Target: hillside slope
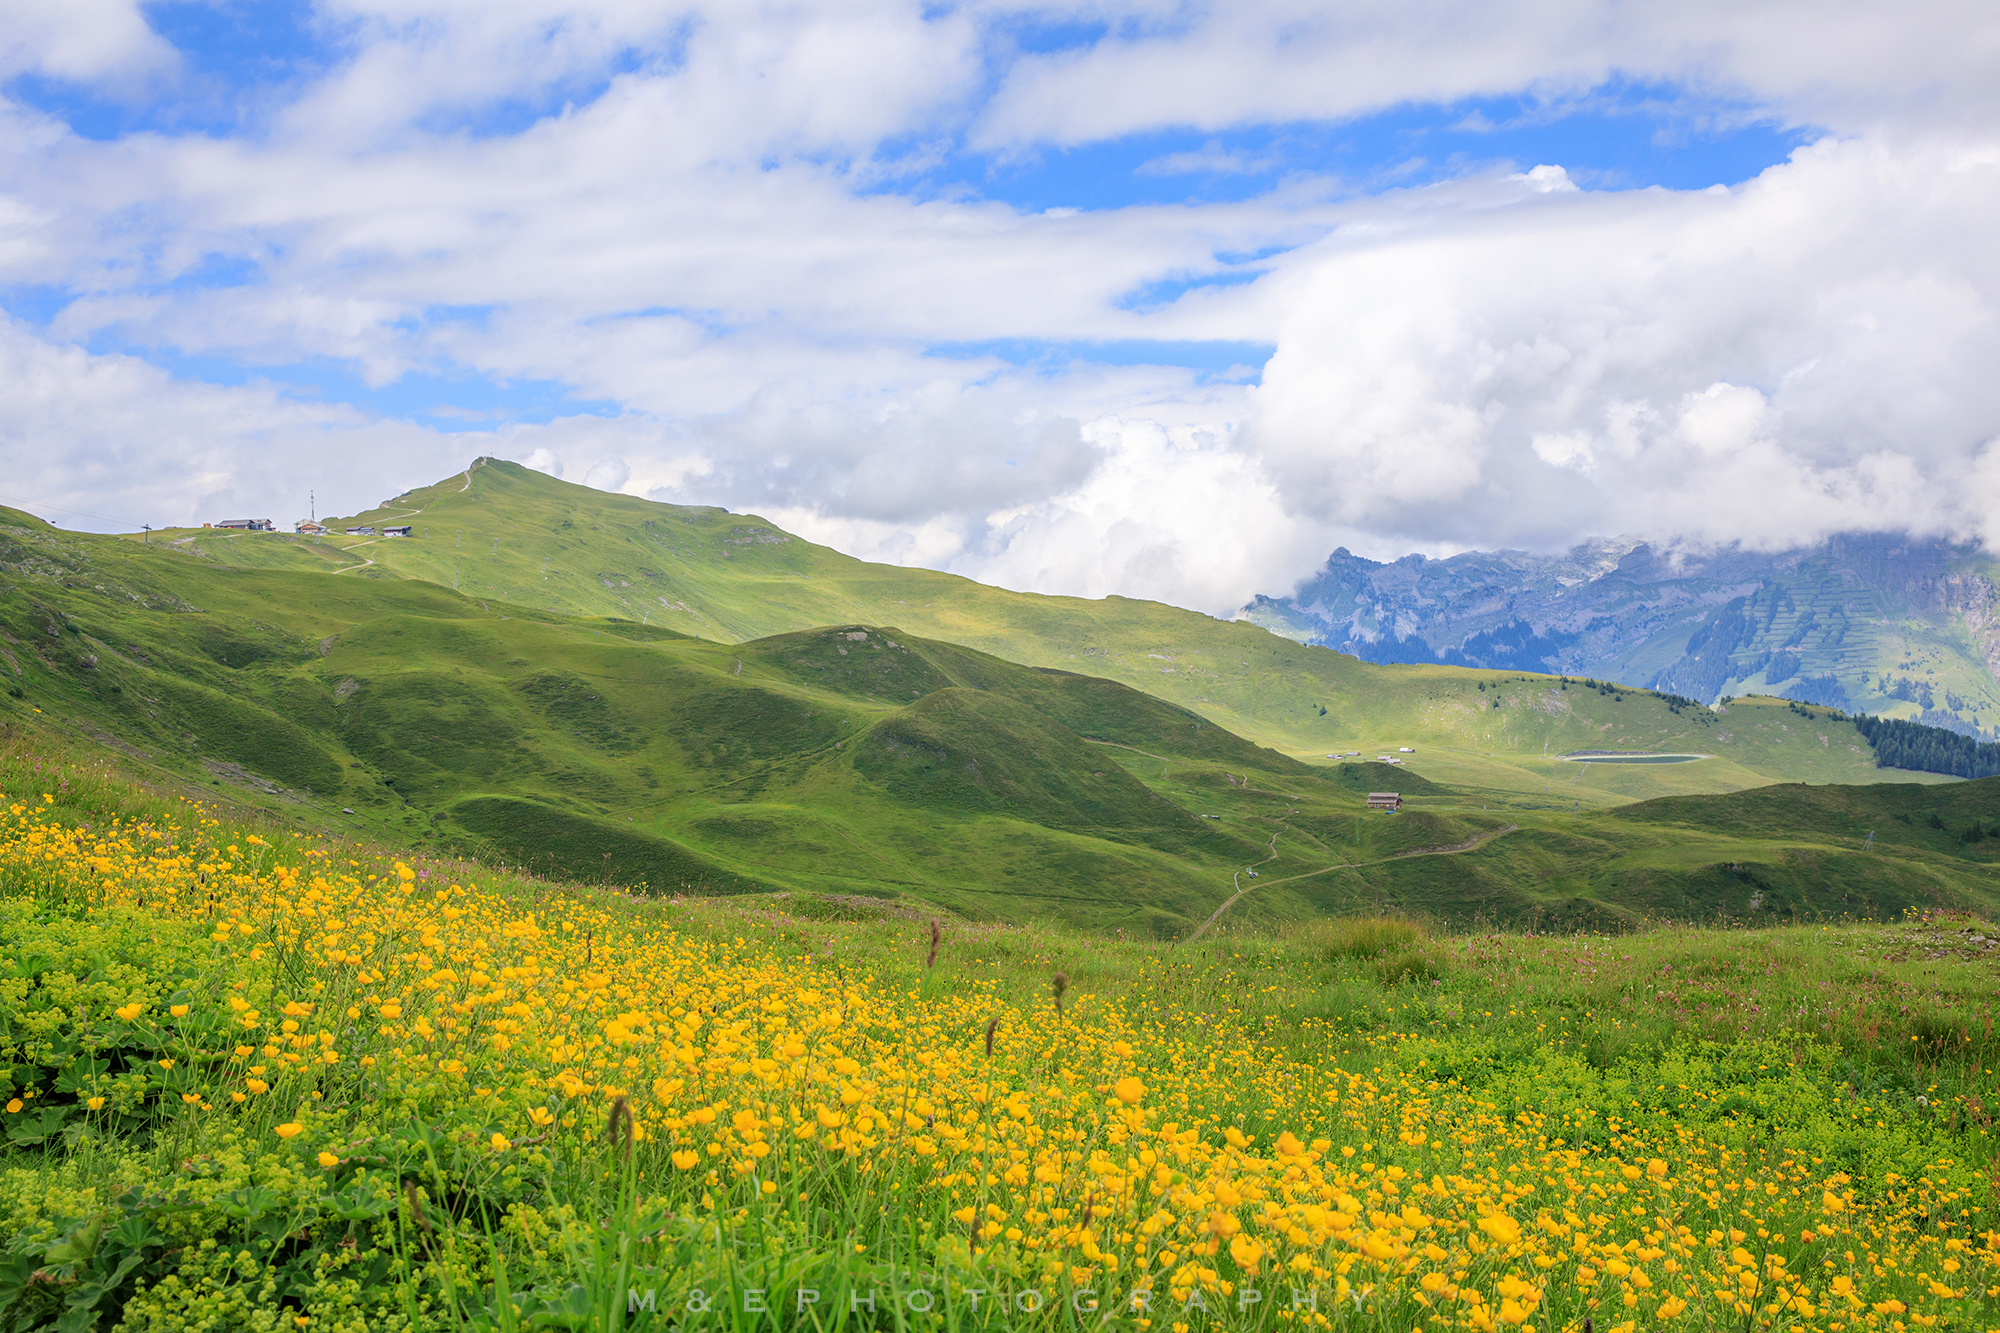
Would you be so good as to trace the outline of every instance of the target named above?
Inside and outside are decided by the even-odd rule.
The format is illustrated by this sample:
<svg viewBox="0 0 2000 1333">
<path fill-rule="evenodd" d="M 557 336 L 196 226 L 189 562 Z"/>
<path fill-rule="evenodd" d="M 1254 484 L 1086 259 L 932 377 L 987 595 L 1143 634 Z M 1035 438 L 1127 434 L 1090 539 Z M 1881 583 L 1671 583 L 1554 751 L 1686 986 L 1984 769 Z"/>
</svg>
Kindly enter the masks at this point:
<svg viewBox="0 0 2000 1333">
<path fill-rule="evenodd" d="M 192 564 L 342 572 L 339 580 L 405 578 L 566 615 L 613 616 L 732 644 L 844 621 L 900 626 L 913 635 L 964 645 L 1008 661 L 1083 673 L 1132 686 L 1257 743 L 1311 760 L 1351 750 L 1369 756 L 1412 745 L 1410 763 L 1428 777 L 1547 798 L 1550 805 L 1605 805 L 1677 792 L 1728 791 L 1775 781 L 1862 782 L 1882 779 L 1853 725 L 1826 714 L 1746 702 L 1723 717 L 1636 691 L 1588 689 L 1585 682 L 1534 674 L 1369 664 L 1265 631 L 1160 604 L 1113 597 L 1097 601 L 1015 593 L 938 572 L 870 564 L 795 538 L 762 519 L 596 492 L 502 461 L 482 460 L 463 473 L 341 524 L 408 523 L 412 539 L 302 539 L 277 534 L 166 533 L 167 546 Z M 1566 765 L 1559 755 L 1590 749 L 1687 751 L 1716 757 L 1678 765 Z"/>
<path fill-rule="evenodd" d="M 1908 907 L 2000 902 L 1984 850 L 1881 835 L 1873 849 L 1833 803 L 1770 829 L 1713 822 L 1744 799 L 1684 794 L 1800 776 L 1875 775 L 1849 724 L 1827 710 L 1779 700 L 1742 700 L 1721 715 L 1684 701 L 1579 681 L 1443 667 L 1380 667 L 1154 604 L 1027 597 L 770 539 L 693 564 L 748 626 L 787 597 L 850 597 L 870 585 L 934 598 L 894 597 L 897 621 L 845 621 L 732 642 L 628 618 L 581 617 L 399 573 L 391 564 L 436 558 L 421 538 L 390 542 L 374 566 L 330 543 L 212 533 L 164 545 L 63 533 L 20 515 L 0 515 L 0 723 L 59 728 L 116 747 L 159 774 L 223 789 L 306 822 L 411 844 L 463 848 L 566 877 L 710 892 L 913 898 L 981 918 L 1055 916 L 1093 927 L 1181 937 L 1208 923 L 1282 922 L 1327 912 L 1397 908 L 1442 918 L 1624 927 L 1656 915 L 1893 915 Z M 1316 697 L 1294 727 L 1365 719 L 1381 738 L 1367 752 L 1415 741 L 1407 765 L 1299 760 L 1218 726 L 1219 696 L 1249 705 Z M 964 644 L 979 624 L 1047 654 L 1059 633 L 1083 634 L 1083 661 L 1026 667 Z M 1695 813 L 1670 824 L 1608 817 L 1601 808 L 1679 790 Z M 741 564 L 773 558 L 824 564 L 851 583 L 821 586 L 747 573 Z M 1959 831 L 1957 787 L 1909 786 L 1899 799 Z M 535 474 L 521 474 L 521 493 L 596 502 Z M 1621 763 L 1633 748 L 1711 755 L 1685 763 Z M 448 491 L 468 505 L 503 465 L 486 465 Z M 1187 706 L 1107 677 L 1121 668 L 1138 683 L 1195 694 Z M 909 629 L 919 616 L 960 626 L 959 643 Z M 1367 811 L 1363 797 L 1380 789 L 1404 794 L 1400 812 Z M 1153 655 L 1162 626 L 1202 650 Z M 611 498 L 644 521 L 663 522 L 663 507 Z"/>
<path fill-rule="evenodd" d="M 0 525 L 0 668 L 10 680 L 0 719 L 62 728 L 112 745 L 160 770 L 351 831 L 471 849 L 567 876 L 715 892 L 787 889 L 920 897 L 980 916 L 1050 913 L 1166 934 L 1186 927 L 1228 896 L 1232 870 L 1269 855 L 1259 831 L 1199 818 L 1107 758 L 1119 745 L 1324 789 L 1326 799 L 1358 806 L 1353 794 L 1295 762 L 1114 682 L 1028 668 L 895 630 L 851 624 L 731 646 L 629 621 L 590 621 L 459 594 L 416 579 L 336 577 L 305 568 L 228 566 L 145 545 L 65 534 L 19 519 Z"/>
<path fill-rule="evenodd" d="M 311 828 L 480 854 L 564 877 L 713 893 L 793 893 L 801 903 L 903 897 L 981 918 L 1056 917 L 1100 929 L 1182 938 L 1216 919 L 1232 926 L 1386 907 L 1442 918 L 1622 928 L 1656 915 L 1894 915 L 1909 907 L 2000 904 L 1986 842 L 1938 842 L 1933 813 L 1960 839 L 1988 784 L 1885 787 L 1899 804 L 1869 849 L 1849 807 L 1848 789 L 1791 787 L 1630 807 L 1673 815 L 1624 818 L 1580 809 L 1582 783 L 1602 769 L 1614 784 L 1653 767 L 1513 756 L 1570 783 L 1546 795 L 1432 781 L 1416 771 L 1366 761 L 1308 765 L 1234 735 L 1198 713 L 1100 677 L 1021 665 L 894 627 L 847 623 L 729 645 L 627 620 L 586 619 L 453 592 L 426 581 L 285 568 L 298 543 L 265 544 L 266 568 L 246 568 L 116 539 L 79 537 L 21 519 L 0 523 L 1 725 L 53 729 L 113 746 L 156 777 L 225 792 Z M 1831 750 L 1829 714 L 1792 703 L 1743 703 L 1724 715 L 1606 688 L 1416 667 L 1399 686 L 1439 681 L 1560 726 L 1625 709 L 1628 729 L 1651 708 L 1739 756 L 1703 762 L 1746 775 L 1760 733 Z M 1773 792 L 1813 796 L 1775 825 L 1717 822 L 1763 806 Z M 1400 812 L 1366 810 L 1366 793 L 1401 791 Z"/>
</svg>

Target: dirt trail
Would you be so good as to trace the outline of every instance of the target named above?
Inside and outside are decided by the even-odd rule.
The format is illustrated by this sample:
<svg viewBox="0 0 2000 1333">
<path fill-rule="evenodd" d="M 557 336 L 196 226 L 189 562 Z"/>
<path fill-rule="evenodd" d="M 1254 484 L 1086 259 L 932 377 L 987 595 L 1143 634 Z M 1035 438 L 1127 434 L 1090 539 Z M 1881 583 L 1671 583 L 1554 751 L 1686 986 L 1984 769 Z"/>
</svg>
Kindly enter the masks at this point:
<svg viewBox="0 0 2000 1333">
<path fill-rule="evenodd" d="M 1167 775 L 1167 765 L 1169 761 L 1163 756 L 1153 754 L 1128 745 L 1087 737 L 1082 737 L 1087 743 L 1116 748 L 1121 748 L 1160 761 L 1163 766 L 1161 776 L 1163 780 Z"/>
<path fill-rule="evenodd" d="M 459 493 L 467 491 L 471 488 L 473 470 L 482 465 L 484 460 L 479 460 L 465 470 L 464 483 Z M 376 562 L 371 558 L 367 558 L 361 563 L 333 571 L 334 573 L 351 572 L 374 565 Z M 389 538 L 377 537 L 341 549 L 346 553 Z M 395 517 L 405 519 L 412 518 L 427 511 L 423 508 L 415 508 L 396 513 Z"/>
<path fill-rule="evenodd" d="M 361 563 L 337 569 L 333 573 L 351 572 L 376 564 L 372 558 L 365 558 Z M 343 554 L 357 550 L 362 547 L 386 539 L 378 537 L 373 539 L 356 543 L 351 546 L 340 548 Z"/>
<path fill-rule="evenodd" d="M 1264 887 L 1296 882 L 1341 869 L 1358 869 L 1404 859 L 1429 856 L 1461 854 L 1475 849 L 1496 838 L 1519 829 L 1518 825 L 1510 824 L 1455 844 L 1417 849 L 1363 862 L 1342 863 L 1268 882 Z M 1242 887 L 1182 942 L 1191 943 L 1197 939 L 1239 899 L 1251 890 L 1254 885 Z M 1272 838 L 1273 858 L 1275 854 L 1276 833 Z"/>
<path fill-rule="evenodd" d="M 1236 892 L 1227 900 L 1183 942 L 1190 943 L 1197 939 L 1239 899 L 1255 884 L 1245 887 L 1240 882 L 1240 872 L 1236 872 L 1232 882 L 1236 884 Z M 1269 855 L 1255 865 L 1264 865 L 1277 858 L 1276 842 L 1280 833 L 1284 831 L 1284 817 L 1278 819 L 1280 827 L 1273 831 L 1268 842 Z M 1247 773 L 1243 782 L 1243 790 L 1255 790 L 1250 788 Z M 1251 874 L 1255 876 L 1254 867 L 1250 867 Z"/>
<path fill-rule="evenodd" d="M 1510 824 L 1455 844 L 1421 848 L 1367 861 L 1332 865 L 1296 875 L 1266 882 L 1263 887 L 1292 883 L 1342 869 L 1357 869 L 1415 857 L 1459 854 L 1476 849 L 1495 838 L 1518 830 L 1518 824 Z M 1241 898 L 1258 885 L 1254 882 L 1246 886 L 1240 883 L 1241 872 L 1235 872 L 1236 891 L 1181 943 L 1191 943 L 1198 939 Z M 1084 737 L 1089 743 L 1125 749 L 1161 761 L 1165 777 L 1166 758 L 1123 744 Z M 1225 776 L 1242 791 L 1281 796 L 1288 800 L 1297 800 L 1281 792 L 1265 792 L 1252 786 L 1247 772 L 1240 782 L 1225 772 Z M 1280 827 L 1272 833 L 1268 843 L 1269 855 L 1254 865 L 1263 865 L 1277 858 L 1276 842 L 1284 827 L 1284 816 L 1276 818 Z"/>
</svg>

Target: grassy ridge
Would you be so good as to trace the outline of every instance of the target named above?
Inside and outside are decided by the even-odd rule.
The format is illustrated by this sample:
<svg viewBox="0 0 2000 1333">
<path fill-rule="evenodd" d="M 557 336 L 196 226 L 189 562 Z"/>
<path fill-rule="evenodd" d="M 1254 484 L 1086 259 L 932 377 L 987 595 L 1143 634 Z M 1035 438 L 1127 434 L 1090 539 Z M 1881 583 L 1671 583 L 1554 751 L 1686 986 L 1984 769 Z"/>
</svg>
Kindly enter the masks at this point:
<svg viewBox="0 0 2000 1333">
<path fill-rule="evenodd" d="M 115 739 L 163 769 L 378 837 L 455 846 L 576 876 L 709 890 L 780 886 L 923 896 L 991 916 L 1056 911 L 1169 933 L 1205 916 L 1227 894 L 1228 872 L 1259 846 L 1203 823 L 1126 774 L 1070 726 L 1311 778 L 1299 765 L 1117 684 L 1033 671 L 956 647 L 853 626 L 739 648 L 627 622 L 591 622 L 463 598 L 427 584 L 203 565 L 164 550 L 21 529 L 26 541 L 61 558 L 70 577 L 11 580 L 0 603 L 0 625 L 28 649 L 22 697 L 0 703 L 16 717 Z"/>
<path fill-rule="evenodd" d="M 1095 600 L 1014 593 L 931 571 L 870 564 L 795 538 L 758 517 L 603 494 L 490 458 L 435 486 L 418 489 L 357 520 L 412 523 L 416 540 L 302 539 L 270 534 L 172 534 L 187 559 L 262 568 L 351 568 L 364 575 L 385 572 L 549 612 L 642 620 L 713 640 L 737 643 L 842 622 L 900 626 L 915 636 L 970 646 L 1008 661 L 1080 672 L 1130 685 L 1256 743 L 1313 761 L 1330 752 L 1418 747 L 1413 764 L 1433 779 L 1524 795 L 1560 788 L 1565 802 L 1603 806 L 1670 793 L 1730 791 L 1774 781 L 1865 782 L 1882 778 L 1855 727 L 1828 714 L 1745 700 L 1723 715 L 1672 706 L 1658 695 L 1539 676 L 1434 667 L 1373 666 L 1273 635 L 1247 622 L 1227 623 L 1174 607 L 1116 597 Z M 1549 757 L 1588 748 L 1691 750 L 1718 758 L 1670 767 L 1564 765 Z"/>
<path fill-rule="evenodd" d="M 0 599 L 0 628 L 22 697 L 0 696 L 0 715 L 122 745 L 163 773 L 359 836 L 466 851 L 574 877 L 713 891 L 777 890 L 926 900 L 975 918 L 1058 917 L 1097 928 L 1182 937 L 1214 918 L 1272 923 L 1331 912 L 1396 908 L 1443 918 L 1629 926 L 1651 917 L 1894 915 L 1909 906 L 1987 905 L 1996 890 L 1982 857 L 1885 823 L 1879 853 L 1860 853 L 1861 830 L 1830 804 L 1810 807 L 1784 827 L 1711 827 L 1695 836 L 1601 815 L 1619 784 L 1656 785 L 1689 766 L 1751 774 L 1757 735 L 1833 754 L 1826 711 L 1752 700 L 1719 715 L 1582 683 L 1425 668 L 1401 677 L 1388 711 L 1441 690 L 1436 709 L 1464 711 L 1455 689 L 1504 719 L 1512 707 L 1612 750 L 1630 735 L 1581 726 L 1594 710 L 1701 730 L 1740 756 L 1662 770 L 1515 754 L 1470 768 L 1420 747 L 1404 768 L 1365 761 L 1309 764 L 1235 735 L 1199 712 L 1106 678 L 1017 665 L 964 646 L 851 622 L 739 644 L 464 596 L 425 581 L 285 568 L 249 569 L 166 548 L 15 524 Z M 1369 814 L 1361 797 L 1384 787 L 1406 793 L 1403 814 Z M 1957 789 L 1906 786 L 1897 799 L 1923 808 Z M 754 542 L 740 559 L 772 559 L 785 543 Z M 293 560 L 322 559 L 300 543 L 279 541 Z M 1227 635 L 1256 632 L 1195 618 Z M 1522 779 L 1495 785 L 1497 766 Z"/>
</svg>

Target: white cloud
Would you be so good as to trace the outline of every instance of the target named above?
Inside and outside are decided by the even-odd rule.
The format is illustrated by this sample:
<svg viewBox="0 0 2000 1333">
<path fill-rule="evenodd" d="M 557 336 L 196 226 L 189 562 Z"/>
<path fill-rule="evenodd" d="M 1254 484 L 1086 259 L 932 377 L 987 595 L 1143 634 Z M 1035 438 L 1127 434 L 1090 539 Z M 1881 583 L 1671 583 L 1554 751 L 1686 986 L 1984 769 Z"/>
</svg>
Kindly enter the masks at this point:
<svg viewBox="0 0 2000 1333">
<path fill-rule="evenodd" d="M 129 93 L 138 81 L 172 70 L 178 62 L 174 49 L 151 30 L 135 0 L 0 0 L 0 81 L 25 72 Z"/>
<path fill-rule="evenodd" d="M 1765 442 L 1764 427 L 1769 405 L 1764 395 L 1756 389 L 1719 382 L 1700 391 L 1686 394 L 1679 415 L 1678 432 L 1702 454 L 1712 458 L 1737 456 Z"/>
<path fill-rule="evenodd" d="M 604 458 L 593 465 L 586 475 L 584 484 L 594 489 L 615 493 L 621 492 L 631 475 L 631 467 L 621 458 Z"/>
<path fill-rule="evenodd" d="M 2000 209 L 2000 158 L 1948 144 L 1826 141 L 1736 190 L 1549 195 L 1496 216 L 1443 216 L 1403 230 L 1330 239 L 1288 261 L 1293 307 L 1262 385 L 1248 439 L 1300 514 L 1420 541 L 1548 545 L 1591 530 L 1782 545 L 1856 527 L 1970 534 L 1986 523 L 2000 496 L 1970 462 L 2000 422 L 2000 266 L 1974 237 Z"/>
<path fill-rule="evenodd" d="M 690 440 L 711 462 L 690 497 L 718 504 L 727 496 L 735 506 L 790 509 L 805 506 L 846 517 L 892 523 L 920 523 L 931 517 L 969 514 L 1038 500 L 1083 483 L 1098 462 L 1098 452 L 1085 440 L 1077 419 L 1030 404 L 1017 384 L 968 389 L 946 381 L 869 401 L 793 398 L 778 390 L 760 394 L 738 411 L 693 422 Z"/>
<path fill-rule="evenodd" d="M 556 478 L 562 478 L 564 469 L 562 462 L 552 450 L 546 447 L 535 447 L 519 458 L 524 466 Z"/>
<path fill-rule="evenodd" d="M 1165 601 L 1224 615 L 1244 602 L 1243 587 L 1257 587 L 1272 569 L 1309 568 L 1326 558 L 1320 525 L 1287 516 L 1270 476 L 1220 432 L 1192 425 L 1169 430 L 1155 419 L 1111 418 L 1091 423 L 1084 434 L 1107 458 L 1085 484 L 1048 500 L 993 517 L 984 536 L 951 566 L 1004 586 L 1085 596 L 1121 595 Z"/>
<path fill-rule="evenodd" d="M 1588 432 L 1577 431 L 1561 433 L 1537 433 L 1531 436 L 1530 443 L 1535 455 L 1552 466 L 1559 467 L 1575 466 L 1586 470 L 1592 461 L 1593 443 Z"/>
<path fill-rule="evenodd" d="M 181 381 L 134 357 L 93 355 L 78 348 L 50 344 L 13 319 L 0 320 L 0 457 L 8 462 L 0 493 L 7 502 L 68 527 L 135 530 L 141 525 L 174 526 L 248 515 L 284 522 L 306 516 L 309 498 L 316 493 L 319 514 L 350 513 L 465 466 L 464 439 L 369 416 L 347 407 L 290 401 L 266 384 L 234 388 Z"/>
<path fill-rule="evenodd" d="M 1032 142 L 1078 144 L 1174 125 L 1212 131 L 1242 125 L 1343 119 L 1386 106 L 1522 93 L 1554 97 L 1583 93 L 1613 77 L 1686 83 L 1767 107 L 1784 119 L 1854 130 L 1890 123 L 1965 124 L 1989 119 L 2000 93 L 1994 70 L 2000 47 L 2000 12 L 1979 0 L 1941 0 L 1889 7 L 1869 0 L 1695 0 L 1673 5 L 1604 5 L 1581 0 L 1533 0 L 1525 4 L 1383 5 L 1366 0 L 1244 0 L 1164 14 L 1147 0 L 1099 6 L 1115 34 L 1087 48 L 1029 56 L 1013 64 L 979 121 L 976 142 L 995 147 Z"/>
<path fill-rule="evenodd" d="M 1233 448 L 1219 420 L 1167 429 L 1155 419 L 1106 417 L 1082 425 L 1078 434 L 1097 462 L 1081 481 L 1011 507 L 949 512 L 913 521 L 890 522 L 804 506 L 771 508 L 765 516 L 815 541 L 874 560 L 943 569 L 1016 590 L 1095 597 L 1113 594 L 1166 601 L 1226 616 L 1271 570 L 1304 567 L 1325 559 L 1319 525 L 1284 516 L 1278 495 L 1255 461 Z M 1208 417 L 1197 403 L 1185 403 L 1181 417 Z"/>
<path fill-rule="evenodd" d="M 1199 150 L 1168 154 L 1144 162 L 1136 169 L 1141 175 L 1168 176 L 1206 174 L 1229 175 L 1255 175 L 1269 172 L 1283 165 L 1283 157 L 1275 153 L 1249 154 L 1227 150 L 1218 141 L 1212 141 Z"/>
</svg>

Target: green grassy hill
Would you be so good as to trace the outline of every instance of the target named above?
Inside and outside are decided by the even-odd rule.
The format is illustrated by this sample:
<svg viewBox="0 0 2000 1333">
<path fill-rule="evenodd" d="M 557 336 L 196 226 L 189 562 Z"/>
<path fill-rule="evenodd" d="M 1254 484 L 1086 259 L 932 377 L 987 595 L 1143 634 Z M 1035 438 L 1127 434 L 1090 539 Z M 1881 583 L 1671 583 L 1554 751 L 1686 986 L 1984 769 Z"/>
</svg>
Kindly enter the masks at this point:
<svg viewBox="0 0 2000 1333">
<path fill-rule="evenodd" d="M 110 745 L 150 772 L 359 836 L 466 850 L 563 877 L 709 892 L 915 899 L 985 918 L 1060 917 L 1082 925 L 1180 937 L 1215 919 L 1244 925 L 1386 906 L 1440 917 L 1624 925 L 1650 916 L 1883 915 L 1914 905 L 1994 903 L 1993 870 L 1976 844 L 1933 837 L 1932 812 L 1959 838 L 1980 784 L 1899 787 L 1870 853 L 1837 794 L 1773 824 L 1730 824 L 1772 797 L 1693 797 L 1705 784 L 1766 787 L 1774 778 L 1874 775 L 1833 713 L 1778 701 L 1743 701 L 1724 714 L 1586 682 L 1438 668 L 1380 668 L 1156 604 L 1025 597 L 927 573 L 862 565 L 799 543 L 760 541 L 714 561 L 806 558 L 908 591 L 938 591 L 931 607 L 898 598 L 894 625 L 847 620 L 735 642 L 630 618 L 583 617 L 356 563 L 335 546 L 251 533 L 152 544 L 64 533 L 11 512 L 0 517 L 0 719 Z M 1330 701 L 1301 721 L 1170 697 L 1192 653 L 1132 677 L 1164 698 L 1109 677 L 1119 660 L 1109 648 L 1077 655 L 1092 673 L 1019 663 L 909 628 L 949 593 L 998 624 L 1090 633 L 1137 657 L 1159 626 L 1263 668 L 1197 686 L 1246 701 L 1287 689 Z M 1305 761 L 1219 724 L 1231 715 L 1316 727 L 1319 709 L 1367 719 L 1378 737 L 1359 761 Z M 579 490 L 492 463 L 446 492 L 471 505 L 490 476 L 543 499 Z M 1715 757 L 1679 766 L 1564 762 L 1564 750 L 1686 749 Z M 737 589 L 745 633 L 769 581 L 710 569 L 713 588 Z M 1368 812 L 1364 794 L 1404 792 L 1401 813 Z M 1371 761 L 1393 741 L 1417 745 L 1402 768 Z M 420 539 L 385 543 L 401 562 L 432 558 Z M 1492 748 L 1444 749 L 1436 735 L 1477 739 Z M 1682 804 L 1629 801 L 1679 790 Z"/>
<path fill-rule="evenodd" d="M 511 463 L 488 459 L 445 481 L 329 526 L 409 524 L 414 537 L 300 539 L 288 535 L 210 532 L 154 534 L 190 563 L 264 569 L 341 571 L 340 579 L 406 578 L 560 615 L 624 618 L 719 642 L 737 643 L 844 621 L 901 626 L 911 634 L 971 647 L 1007 661 L 1077 672 L 1130 685 L 1242 737 L 1316 763 L 1349 750 L 1369 757 L 1411 745 L 1410 766 L 1429 777 L 1546 808 L 1604 806 L 1676 793 L 1732 791 L 1779 781 L 1867 783 L 1884 778 L 1855 728 L 1829 711 L 1745 698 L 1722 714 L 1674 705 L 1659 695 L 1556 677 L 1444 667 L 1380 666 L 1179 608 L 1116 597 L 1094 600 L 1015 593 L 932 571 L 872 564 L 805 542 L 754 516 L 656 503 L 565 483 Z M 1678 765 L 1570 764 L 1557 756 L 1588 749 L 1690 751 L 1714 757 Z"/>
<path fill-rule="evenodd" d="M 11 686 L 0 715 L 108 742 L 158 771 L 372 837 L 460 846 L 564 876 L 703 891 L 792 890 L 923 898 L 989 917 L 1053 913 L 1171 934 L 1211 912 L 1228 894 L 1232 869 L 1267 855 L 1262 832 L 1199 818 L 1130 773 L 1110 756 L 1147 751 L 1325 787 L 1331 799 L 1354 799 L 1307 768 L 1117 683 L 1022 667 L 960 647 L 857 624 L 729 645 L 625 621 L 591 621 L 460 595 L 420 580 L 333 578 L 309 569 L 224 565 L 161 548 L 74 536 L 17 520 L 10 524 L 0 619 Z"/>
</svg>

